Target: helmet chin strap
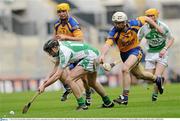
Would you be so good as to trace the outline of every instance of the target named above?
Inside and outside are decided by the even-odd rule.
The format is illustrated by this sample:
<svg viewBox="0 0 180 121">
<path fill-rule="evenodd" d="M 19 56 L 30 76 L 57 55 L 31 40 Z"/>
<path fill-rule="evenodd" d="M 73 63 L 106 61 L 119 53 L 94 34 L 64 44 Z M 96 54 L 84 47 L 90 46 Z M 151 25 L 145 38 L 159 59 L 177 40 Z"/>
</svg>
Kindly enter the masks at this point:
<svg viewBox="0 0 180 121">
<path fill-rule="evenodd" d="M 54 55 L 53 56 L 53 57 L 57 57 L 59 54 L 59 49 L 58 52 Z"/>
</svg>

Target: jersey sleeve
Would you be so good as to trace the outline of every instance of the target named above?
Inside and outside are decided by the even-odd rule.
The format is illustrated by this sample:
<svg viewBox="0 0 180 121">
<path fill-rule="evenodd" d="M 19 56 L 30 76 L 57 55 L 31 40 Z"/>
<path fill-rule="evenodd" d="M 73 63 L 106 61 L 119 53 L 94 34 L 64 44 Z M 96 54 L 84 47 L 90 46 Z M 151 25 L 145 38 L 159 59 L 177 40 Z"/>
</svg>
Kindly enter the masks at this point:
<svg viewBox="0 0 180 121">
<path fill-rule="evenodd" d="M 136 19 L 131 19 L 133 20 L 129 20 L 128 22 L 130 25 L 131 26 L 136 26 L 140 27 L 144 24 L 140 23 L 142 22 Z"/>
<path fill-rule="evenodd" d="M 74 31 L 78 29 L 80 30 L 80 27 L 78 22 L 75 18 L 71 17 L 69 18 L 69 22 L 72 28 L 72 31 Z"/>
<path fill-rule="evenodd" d="M 115 27 L 114 27 L 112 28 L 111 29 L 108 34 L 107 41 L 106 39 L 106 44 L 110 45 L 111 47 L 114 43 L 115 37 L 114 38 L 116 31 Z"/>
<path fill-rule="evenodd" d="M 131 26 L 131 29 L 135 31 L 137 33 L 139 32 L 137 31 L 141 28 L 139 27 L 142 27 L 142 23 L 138 20 L 137 19 L 133 19 L 128 21 L 130 26 Z"/>
<path fill-rule="evenodd" d="M 164 25 L 164 31 L 165 29 L 164 33 L 165 32 L 164 34 L 167 40 L 169 40 L 173 38 L 172 33 L 167 25 Z"/>
<path fill-rule="evenodd" d="M 69 19 L 69 23 L 71 26 L 71 30 L 72 32 L 75 37 L 83 37 L 83 32 L 81 31 L 80 26 L 78 22 L 75 18 L 71 17 Z"/>
<path fill-rule="evenodd" d="M 53 30 L 54 28 L 54 33 L 57 34 L 57 30 L 60 25 L 60 20 L 57 20 L 54 24 Z"/>
<path fill-rule="evenodd" d="M 140 24 L 144 25 L 146 23 L 146 19 L 145 16 L 140 16 L 135 19 L 137 20 L 141 23 Z"/>
<path fill-rule="evenodd" d="M 146 25 L 142 26 L 139 30 L 137 35 L 139 40 L 142 40 L 144 36 L 144 26 Z"/>
</svg>

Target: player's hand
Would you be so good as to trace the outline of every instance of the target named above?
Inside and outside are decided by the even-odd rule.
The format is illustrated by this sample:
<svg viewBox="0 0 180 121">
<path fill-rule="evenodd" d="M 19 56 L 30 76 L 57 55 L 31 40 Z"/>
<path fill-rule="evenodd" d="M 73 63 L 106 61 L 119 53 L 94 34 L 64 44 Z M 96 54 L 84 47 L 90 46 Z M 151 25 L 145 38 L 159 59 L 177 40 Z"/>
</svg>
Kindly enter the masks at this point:
<svg viewBox="0 0 180 121">
<path fill-rule="evenodd" d="M 60 40 L 61 36 L 60 38 L 60 35 L 56 35 L 55 38 L 55 40 Z"/>
<path fill-rule="evenodd" d="M 104 55 L 100 55 L 99 59 L 99 63 L 102 64 L 104 63 L 105 57 Z"/>
<path fill-rule="evenodd" d="M 43 85 L 39 86 L 38 91 L 40 94 L 44 92 L 45 88 L 46 87 L 42 84 Z"/>
<path fill-rule="evenodd" d="M 164 57 L 167 52 L 167 50 L 166 49 L 162 49 L 159 54 L 159 57 L 162 58 Z"/>
<path fill-rule="evenodd" d="M 64 40 L 68 37 L 66 35 L 62 34 L 58 35 L 56 35 L 56 39 L 60 40 Z"/>
</svg>

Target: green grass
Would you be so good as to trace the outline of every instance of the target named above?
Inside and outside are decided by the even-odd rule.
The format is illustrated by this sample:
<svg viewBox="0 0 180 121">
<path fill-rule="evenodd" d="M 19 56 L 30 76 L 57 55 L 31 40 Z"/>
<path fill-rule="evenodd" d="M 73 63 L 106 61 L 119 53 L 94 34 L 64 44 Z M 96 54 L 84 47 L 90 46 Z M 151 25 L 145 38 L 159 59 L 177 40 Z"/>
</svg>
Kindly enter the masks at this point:
<svg viewBox="0 0 180 121">
<path fill-rule="evenodd" d="M 152 85 L 148 86 L 149 90 L 141 85 L 137 86 L 132 86 L 131 91 L 129 97 L 129 102 L 128 106 L 119 105 L 115 105 L 115 107 L 111 109 L 103 109 L 98 107 L 102 104 L 101 98 L 96 93 L 92 95 L 93 101 L 92 99 L 92 104 L 89 109 L 90 110 L 84 111 L 76 111 L 75 109 L 77 105 L 74 97 L 72 94 L 66 102 L 62 102 L 59 100 L 60 92 L 62 93 L 62 91 L 58 92 L 46 92 L 37 98 L 31 106 L 27 114 L 22 114 L 22 109 L 25 104 L 31 99 L 35 92 L 11 93 L 13 94 L 0 94 L 0 117 L 3 118 L 41 118 L 180 118 L 180 84 L 169 84 L 165 86 L 166 89 L 163 95 L 160 95 L 157 102 L 152 102 L 151 99 Z M 116 98 L 119 94 L 121 89 L 120 88 L 105 88 L 111 99 Z M 15 115 L 10 115 L 9 113 L 12 109 L 15 113 Z"/>
</svg>

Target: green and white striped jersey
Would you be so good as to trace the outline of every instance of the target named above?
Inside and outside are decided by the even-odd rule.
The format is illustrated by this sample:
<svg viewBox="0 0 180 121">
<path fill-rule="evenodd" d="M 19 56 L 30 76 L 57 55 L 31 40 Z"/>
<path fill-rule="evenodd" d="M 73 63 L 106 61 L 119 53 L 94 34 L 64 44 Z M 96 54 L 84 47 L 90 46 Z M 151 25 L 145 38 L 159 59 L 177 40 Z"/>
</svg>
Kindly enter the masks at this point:
<svg viewBox="0 0 180 121">
<path fill-rule="evenodd" d="M 170 31 L 167 25 L 162 22 L 158 20 L 157 19 L 157 24 L 163 29 L 164 33 L 165 34 L 160 34 L 155 28 L 151 28 L 149 24 L 146 24 L 141 27 L 138 33 L 138 36 L 139 40 L 142 40 L 143 37 L 145 37 L 147 41 L 148 45 L 149 49 L 148 47 L 148 52 L 152 52 L 152 53 L 156 52 L 160 52 L 164 47 L 166 45 L 166 41 L 172 39 L 172 36 Z"/>
<path fill-rule="evenodd" d="M 80 61 L 81 60 L 86 58 L 87 61 L 90 60 L 96 59 L 99 55 L 99 51 L 95 48 L 92 47 L 88 44 L 80 42 L 70 41 L 60 41 L 59 44 L 60 45 L 59 50 L 59 55 L 57 59 L 60 61 L 60 67 L 64 69 L 65 68 L 70 64 L 76 62 Z"/>
</svg>

